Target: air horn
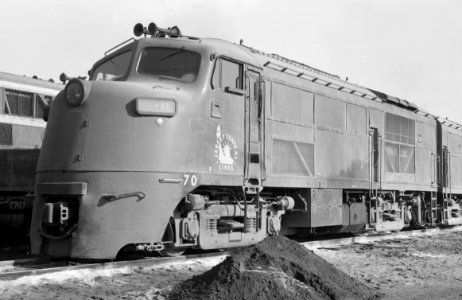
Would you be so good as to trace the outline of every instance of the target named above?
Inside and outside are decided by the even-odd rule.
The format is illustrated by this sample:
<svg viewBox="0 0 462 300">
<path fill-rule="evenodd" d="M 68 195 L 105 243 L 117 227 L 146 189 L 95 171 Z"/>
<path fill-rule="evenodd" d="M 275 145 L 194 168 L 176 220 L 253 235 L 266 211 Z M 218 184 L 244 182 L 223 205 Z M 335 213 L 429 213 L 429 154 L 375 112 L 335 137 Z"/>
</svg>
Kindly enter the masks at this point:
<svg viewBox="0 0 462 300">
<path fill-rule="evenodd" d="M 180 29 L 176 26 L 170 27 L 166 29 L 158 27 L 155 23 L 150 23 L 148 27 L 144 27 L 141 23 L 139 23 L 134 26 L 134 35 L 138 37 L 142 35 L 142 34 L 147 35 L 151 35 L 155 37 L 163 37 L 168 36 L 172 38 L 176 38 L 182 36 Z"/>
</svg>

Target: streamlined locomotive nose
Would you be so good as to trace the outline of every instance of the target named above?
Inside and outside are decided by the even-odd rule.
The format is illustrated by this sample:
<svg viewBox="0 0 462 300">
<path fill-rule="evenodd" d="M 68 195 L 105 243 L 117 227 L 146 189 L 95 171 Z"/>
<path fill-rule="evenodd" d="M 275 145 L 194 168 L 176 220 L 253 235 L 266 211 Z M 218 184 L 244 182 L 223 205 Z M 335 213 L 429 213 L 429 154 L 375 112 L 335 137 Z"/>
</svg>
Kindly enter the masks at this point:
<svg viewBox="0 0 462 300">
<path fill-rule="evenodd" d="M 164 174 L 173 166 L 177 168 L 192 158 L 186 156 L 176 157 L 170 154 L 171 149 L 178 149 L 186 139 L 177 138 L 189 135 L 184 123 L 176 120 L 182 96 L 181 91 L 164 89 L 154 93 L 151 85 L 137 83 L 93 82 L 89 85 L 80 85 L 80 80 L 68 83 L 68 93 L 61 93 L 53 105 L 38 168 L 37 185 L 37 199 L 35 203 L 32 242 L 34 253 L 39 253 L 44 248 L 49 255 L 95 258 L 115 257 L 117 251 L 127 244 L 161 241 L 170 215 L 158 211 L 173 211 L 180 196 L 179 184 L 161 184 L 163 178 L 172 177 Z M 68 97 L 76 98 L 69 101 Z"/>
</svg>

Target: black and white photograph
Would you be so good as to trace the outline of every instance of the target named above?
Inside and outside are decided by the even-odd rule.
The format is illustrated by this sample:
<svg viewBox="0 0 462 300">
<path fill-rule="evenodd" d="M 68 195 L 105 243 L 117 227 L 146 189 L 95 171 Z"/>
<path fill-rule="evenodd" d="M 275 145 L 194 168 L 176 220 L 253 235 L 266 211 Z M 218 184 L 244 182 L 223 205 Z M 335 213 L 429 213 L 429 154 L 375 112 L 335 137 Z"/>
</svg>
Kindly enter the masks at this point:
<svg viewBox="0 0 462 300">
<path fill-rule="evenodd" d="M 462 299 L 462 1 L 453 0 L 189 0 L 60 0 L 2 0 L 0 12 L 0 292 L 0 299 L 153 299 L 158 300 L 323 299 Z"/>
</svg>

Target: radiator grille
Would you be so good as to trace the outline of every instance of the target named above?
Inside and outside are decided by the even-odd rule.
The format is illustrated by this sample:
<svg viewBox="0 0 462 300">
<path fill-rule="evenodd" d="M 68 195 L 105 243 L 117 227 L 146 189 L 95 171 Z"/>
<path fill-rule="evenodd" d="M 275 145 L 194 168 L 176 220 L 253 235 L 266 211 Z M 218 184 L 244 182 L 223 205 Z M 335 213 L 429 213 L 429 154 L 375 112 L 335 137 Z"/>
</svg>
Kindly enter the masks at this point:
<svg viewBox="0 0 462 300">
<path fill-rule="evenodd" d="M 51 96 L 46 96 L 34 93 L 27 92 L 10 89 L 5 89 L 5 93 L 4 98 L 5 102 L 4 106 L 3 113 L 7 115 L 27 117 L 38 118 L 43 118 L 44 107 L 49 104 L 52 98 Z"/>
<path fill-rule="evenodd" d="M 11 148 L 41 148 L 44 131 L 44 128 L 40 127 L 33 126 L 12 124 L 6 123 L 0 123 L 0 149 Z"/>
</svg>

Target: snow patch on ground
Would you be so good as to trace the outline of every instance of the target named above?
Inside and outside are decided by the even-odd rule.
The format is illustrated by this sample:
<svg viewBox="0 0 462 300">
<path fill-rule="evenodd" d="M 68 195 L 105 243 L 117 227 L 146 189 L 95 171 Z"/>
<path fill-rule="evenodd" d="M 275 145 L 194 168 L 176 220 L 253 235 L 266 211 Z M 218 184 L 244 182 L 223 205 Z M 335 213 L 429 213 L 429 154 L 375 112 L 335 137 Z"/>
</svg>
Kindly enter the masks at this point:
<svg viewBox="0 0 462 300">
<path fill-rule="evenodd" d="M 427 253 L 419 252 L 415 252 L 411 254 L 412 256 L 424 258 L 446 258 L 449 256 L 447 255 L 438 255 Z"/>
<path fill-rule="evenodd" d="M 23 277 L 13 280 L 0 281 L 0 292 L 6 288 L 10 288 L 16 286 L 26 285 L 30 285 L 34 286 L 39 285 L 46 283 L 63 283 L 67 281 L 72 279 L 76 279 L 91 286 L 95 284 L 94 279 L 97 277 L 110 277 L 119 274 L 128 274 L 133 272 L 132 267 L 125 267 L 121 268 L 107 269 L 98 270 L 94 270 L 88 269 L 65 271 L 48 274 L 27 276 Z"/>
<path fill-rule="evenodd" d="M 47 274 L 37 275 L 32 275 L 20 278 L 14 280 L 0 281 L 0 291 L 11 287 L 28 285 L 29 286 L 34 286 L 41 285 L 45 283 L 53 283 L 57 284 L 67 282 L 72 279 L 80 281 L 90 286 L 96 285 L 95 278 L 104 277 L 113 277 L 116 275 L 130 274 L 140 270 L 170 269 L 177 271 L 183 269 L 192 269 L 196 266 L 202 266 L 207 268 L 211 268 L 224 260 L 226 256 L 224 254 L 223 256 L 207 258 L 195 259 L 189 261 L 171 262 L 158 265 L 141 267 L 137 266 L 130 266 L 102 269 L 86 269 L 65 271 Z"/>
</svg>

